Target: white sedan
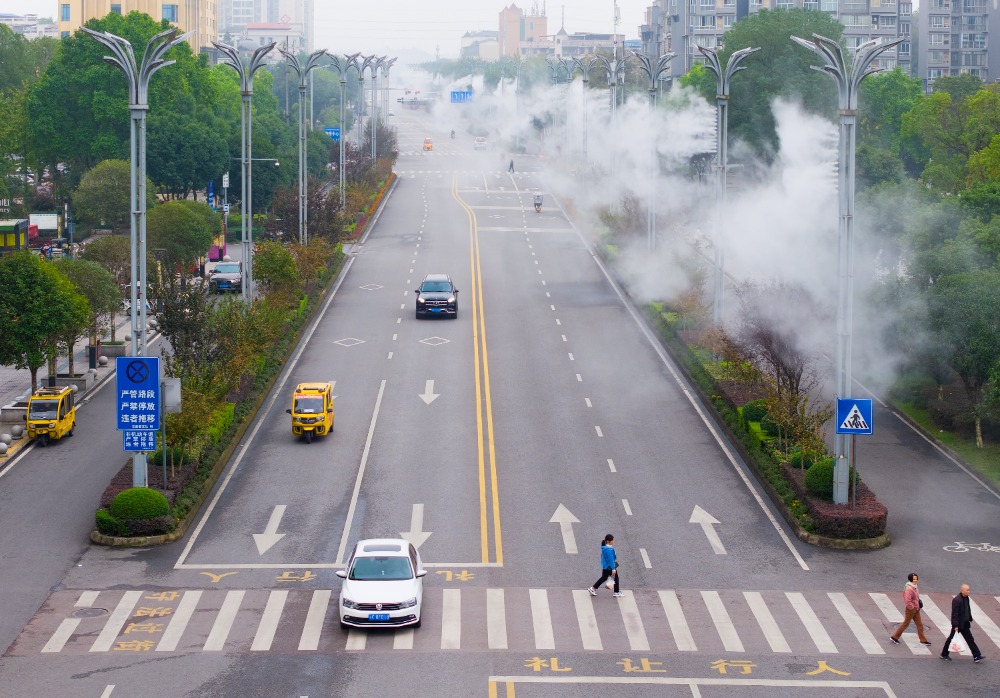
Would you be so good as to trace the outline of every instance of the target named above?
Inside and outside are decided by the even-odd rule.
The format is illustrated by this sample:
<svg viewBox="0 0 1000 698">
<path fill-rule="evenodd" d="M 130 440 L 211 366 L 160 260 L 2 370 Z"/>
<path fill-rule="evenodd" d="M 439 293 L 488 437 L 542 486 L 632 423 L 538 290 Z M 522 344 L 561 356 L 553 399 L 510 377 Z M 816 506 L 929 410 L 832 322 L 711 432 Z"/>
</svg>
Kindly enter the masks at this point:
<svg viewBox="0 0 1000 698">
<path fill-rule="evenodd" d="M 339 570 L 335 573 L 344 580 L 339 597 L 339 613 L 341 627 L 419 627 L 421 622 L 422 585 L 425 574 L 419 554 L 412 544 L 402 539 L 368 539 L 357 542 L 345 570 Z"/>
</svg>

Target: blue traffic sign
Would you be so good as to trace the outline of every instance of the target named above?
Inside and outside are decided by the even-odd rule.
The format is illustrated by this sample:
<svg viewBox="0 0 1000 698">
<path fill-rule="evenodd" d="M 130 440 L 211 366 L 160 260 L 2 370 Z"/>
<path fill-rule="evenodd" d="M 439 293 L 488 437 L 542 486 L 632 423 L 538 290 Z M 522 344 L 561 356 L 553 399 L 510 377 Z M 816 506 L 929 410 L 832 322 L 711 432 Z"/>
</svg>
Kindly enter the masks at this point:
<svg viewBox="0 0 1000 698">
<path fill-rule="evenodd" d="M 451 91 L 451 103 L 464 103 L 471 102 L 473 97 L 473 91 Z"/>
<path fill-rule="evenodd" d="M 156 430 L 142 429 L 128 429 L 122 430 L 123 440 L 123 447 L 125 451 L 146 452 L 151 452 L 156 450 L 156 437 L 158 432 Z"/>
<path fill-rule="evenodd" d="M 116 384 L 117 430 L 158 430 L 160 426 L 160 402 L 159 357 L 116 357 Z"/>
<path fill-rule="evenodd" d="M 326 134 L 331 137 L 332 140 L 336 142 L 340 140 L 340 126 L 336 127 L 326 127 L 323 129 Z"/>
<path fill-rule="evenodd" d="M 837 398 L 836 434 L 862 434 L 869 435 L 873 433 L 873 405 L 871 399 L 846 398 Z"/>
</svg>

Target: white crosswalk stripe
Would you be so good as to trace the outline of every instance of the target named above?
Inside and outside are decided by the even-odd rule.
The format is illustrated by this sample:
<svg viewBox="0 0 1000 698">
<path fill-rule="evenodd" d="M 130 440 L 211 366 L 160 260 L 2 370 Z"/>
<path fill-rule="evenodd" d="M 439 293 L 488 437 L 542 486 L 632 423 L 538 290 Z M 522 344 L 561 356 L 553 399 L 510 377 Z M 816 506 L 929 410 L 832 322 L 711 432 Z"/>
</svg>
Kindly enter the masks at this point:
<svg viewBox="0 0 1000 698">
<path fill-rule="evenodd" d="M 919 644 L 913 628 L 902 635 L 905 647 L 891 646 L 887 636 L 904 615 L 900 592 L 802 592 L 719 590 L 628 590 L 618 599 L 603 591 L 594 599 L 585 589 L 541 588 L 428 587 L 423 596 L 422 629 L 352 629 L 346 634 L 340 631 L 334 589 L 221 590 L 54 592 L 9 651 L 14 656 L 99 653 L 246 652 L 436 650 L 674 652 L 809 654 L 849 656 L 876 655 L 926 657 L 936 651 Z M 927 638 L 937 645 L 950 630 L 950 594 L 923 594 Z M 991 597 L 982 597 L 971 604 L 980 644 L 1000 646 L 1000 605 Z"/>
</svg>

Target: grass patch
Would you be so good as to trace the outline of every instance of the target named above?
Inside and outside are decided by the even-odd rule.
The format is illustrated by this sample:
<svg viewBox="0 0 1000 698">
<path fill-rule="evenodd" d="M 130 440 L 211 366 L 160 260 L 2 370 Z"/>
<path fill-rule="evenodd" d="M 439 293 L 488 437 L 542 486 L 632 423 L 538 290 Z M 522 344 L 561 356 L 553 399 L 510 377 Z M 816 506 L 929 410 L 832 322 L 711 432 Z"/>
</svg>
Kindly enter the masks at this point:
<svg viewBox="0 0 1000 698">
<path fill-rule="evenodd" d="M 954 452 L 966 463 L 995 486 L 1000 488 L 1000 444 L 985 443 L 981 449 L 976 446 L 975 441 L 963 438 L 951 432 L 941 430 L 934 423 L 928 410 L 906 402 L 896 402 L 895 406 L 920 427 Z"/>
</svg>

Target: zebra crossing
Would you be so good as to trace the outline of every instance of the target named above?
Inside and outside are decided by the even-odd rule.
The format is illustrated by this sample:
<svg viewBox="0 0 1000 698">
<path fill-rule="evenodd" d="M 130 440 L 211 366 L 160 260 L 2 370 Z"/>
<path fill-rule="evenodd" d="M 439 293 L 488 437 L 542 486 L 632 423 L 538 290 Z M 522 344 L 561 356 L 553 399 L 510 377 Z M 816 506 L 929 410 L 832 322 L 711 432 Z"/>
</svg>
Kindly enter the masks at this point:
<svg viewBox="0 0 1000 698">
<path fill-rule="evenodd" d="M 888 636 L 903 617 L 899 592 L 809 592 L 645 589 L 627 592 L 620 599 L 603 592 L 595 599 L 584 589 L 552 588 L 428 587 L 424 592 L 421 629 L 341 630 L 337 617 L 337 591 L 329 589 L 195 589 L 171 591 L 59 591 L 52 594 L 7 653 L 13 656 L 108 653 L 364 651 L 424 650 L 571 651 L 621 651 L 829 656 L 929 656 L 938 652 L 949 630 L 950 594 L 923 594 L 925 628 L 932 647 L 920 645 L 914 632 L 904 633 L 902 646 L 890 645 Z M 977 638 L 987 655 L 1000 652 L 1000 597 L 982 597 L 971 602 Z"/>
</svg>

